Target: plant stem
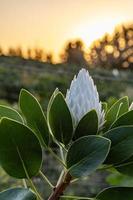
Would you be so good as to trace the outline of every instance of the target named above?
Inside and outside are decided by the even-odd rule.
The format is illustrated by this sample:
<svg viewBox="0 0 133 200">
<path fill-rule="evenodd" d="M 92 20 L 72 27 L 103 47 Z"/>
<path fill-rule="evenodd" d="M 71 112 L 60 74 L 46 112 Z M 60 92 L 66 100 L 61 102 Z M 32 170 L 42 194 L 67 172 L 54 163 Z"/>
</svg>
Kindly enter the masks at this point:
<svg viewBox="0 0 133 200">
<path fill-rule="evenodd" d="M 79 180 L 79 178 L 76 178 L 72 180 L 71 183 L 73 183 Z"/>
<path fill-rule="evenodd" d="M 28 179 L 29 183 L 31 187 L 32 190 L 33 188 L 33 190 L 37 196 L 37 199 L 39 200 L 43 200 L 39 193 L 38 192 L 34 184 L 31 179 Z"/>
<path fill-rule="evenodd" d="M 72 176 L 68 173 L 70 172 L 66 172 L 65 176 L 63 177 L 59 184 L 58 183 L 56 187 L 55 187 L 53 192 L 48 199 L 49 200 L 59 200 L 59 199 L 63 194 L 64 191 L 70 183 L 70 182 L 72 178 Z"/>
<path fill-rule="evenodd" d="M 26 188 L 27 188 L 27 184 L 25 179 L 22 179 L 23 186 Z"/>
<path fill-rule="evenodd" d="M 62 161 L 65 162 L 63 150 L 63 149 L 60 145 L 60 153 Z"/>
<path fill-rule="evenodd" d="M 58 142 L 58 146 L 61 147 L 62 147 L 62 148 L 65 152 L 69 152 L 68 151 L 64 146 L 63 144 L 59 143 Z"/>
<path fill-rule="evenodd" d="M 30 178 L 27 170 L 24 162 L 21 155 L 19 150 L 18 147 L 16 148 L 21 161 L 23 168 L 25 172 L 26 178 L 27 176 L 27 180 L 28 180 L 31 187 L 35 193 L 37 197 L 38 200 L 43 200 L 36 188 L 33 182 L 32 183 L 32 179 Z"/>
<path fill-rule="evenodd" d="M 114 165 L 114 167 L 119 167 L 126 166 L 130 164 L 133 164 L 133 161 L 130 161 L 130 162 L 118 164 L 119 165 Z"/>
<path fill-rule="evenodd" d="M 65 172 L 66 171 L 62 170 L 58 179 L 56 186 L 59 185 L 59 184 L 61 181 L 65 173 Z"/>
<path fill-rule="evenodd" d="M 51 188 L 54 188 L 54 186 L 46 176 L 47 175 L 43 174 L 40 170 L 39 173 L 43 179 L 44 180 L 46 181 Z"/>
<path fill-rule="evenodd" d="M 133 164 L 133 161 L 130 161 L 130 162 L 118 164 L 117 165 L 113 164 L 104 166 L 98 169 L 99 170 L 105 170 L 115 167 L 119 167 L 126 166 L 130 164 Z"/>
<path fill-rule="evenodd" d="M 111 165 L 102 166 L 102 167 L 97 170 L 104 170 L 109 169 L 115 166 L 111 164 Z"/>
<path fill-rule="evenodd" d="M 46 149 L 51 153 L 56 160 L 58 160 L 66 169 L 66 166 L 64 162 L 55 154 L 51 148 Z"/>
</svg>

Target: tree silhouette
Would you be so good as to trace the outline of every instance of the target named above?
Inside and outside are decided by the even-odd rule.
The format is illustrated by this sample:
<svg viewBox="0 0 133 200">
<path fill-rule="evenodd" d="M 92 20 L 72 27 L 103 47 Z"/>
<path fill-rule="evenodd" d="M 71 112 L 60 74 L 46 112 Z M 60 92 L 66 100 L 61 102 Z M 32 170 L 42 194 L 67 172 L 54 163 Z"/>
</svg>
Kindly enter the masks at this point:
<svg viewBox="0 0 133 200">
<path fill-rule="evenodd" d="M 50 64 L 54 63 L 53 62 L 53 55 L 50 53 L 49 52 L 46 56 L 46 62 Z"/>
<path fill-rule="evenodd" d="M 32 59 L 32 50 L 33 49 L 29 48 L 27 50 L 27 57 L 28 59 Z"/>
<path fill-rule="evenodd" d="M 17 47 L 15 50 L 16 56 L 24 58 L 23 57 L 23 52 L 21 48 L 22 47 Z"/>
<path fill-rule="evenodd" d="M 10 56 L 16 56 L 16 52 L 14 48 L 13 47 L 9 47 L 7 55 Z"/>
<path fill-rule="evenodd" d="M 4 55 L 2 47 L 0 47 L 0 56 Z"/>
<path fill-rule="evenodd" d="M 78 66 L 86 66 L 87 64 L 85 57 L 85 53 L 83 49 L 83 42 L 79 40 L 75 40 L 77 41 L 72 41 L 68 42 L 65 48 L 65 52 L 64 53 L 61 57 L 63 62 L 65 62 L 69 64 L 74 64 Z"/>
<path fill-rule="evenodd" d="M 33 59 L 37 60 L 38 61 L 43 61 L 45 59 L 44 54 L 44 53 L 43 49 L 37 48 L 35 48 L 34 51 L 34 55 Z"/>
<path fill-rule="evenodd" d="M 90 65 L 91 65 L 94 67 L 113 68 L 123 69 L 127 69 L 128 68 L 133 69 L 133 24 L 130 24 L 126 25 L 122 25 L 117 27 L 112 35 L 108 34 L 105 34 L 104 37 L 98 40 L 94 41 L 90 48 L 88 53 L 87 55 L 87 59 Z"/>
<path fill-rule="evenodd" d="M 7 56 L 14 56 L 12 57 L 16 56 L 14 57 L 19 57 L 23 58 L 23 52 L 21 47 L 20 46 L 16 48 L 10 47 L 9 48 L 7 54 Z"/>
</svg>

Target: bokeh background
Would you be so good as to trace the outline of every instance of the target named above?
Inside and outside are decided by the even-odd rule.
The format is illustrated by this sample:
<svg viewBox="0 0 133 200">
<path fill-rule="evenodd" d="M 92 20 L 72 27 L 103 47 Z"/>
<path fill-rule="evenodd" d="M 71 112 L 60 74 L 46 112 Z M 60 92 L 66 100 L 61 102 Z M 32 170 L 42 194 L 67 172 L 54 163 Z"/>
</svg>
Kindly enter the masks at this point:
<svg viewBox="0 0 133 200">
<path fill-rule="evenodd" d="M 39 100 L 45 112 L 46 112 L 48 101 L 53 91 L 57 87 L 65 94 L 74 75 L 83 67 L 88 69 L 94 80 L 97 85 L 101 101 L 107 101 L 110 107 L 120 96 L 128 95 L 131 103 L 133 99 L 133 0 L 72 0 L 0 0 L 0 104 L 8 105 L 18 109 L 18 98 L 21 87 L 27 89 L 35 95 Z M 113 185 L 128 185 L 133 186 L 133 180 L 129 177 L 124 176 L 116 172 L 108 171 L 104 173 L 99 172 L 87 177 L 81 182 L 81 180 L 73 184 L 67 192 L 71 194 L 90 196 L 94 196 L 98 191 L 106 186 Z M 44 159 L 43 170 L 51 180 L 55 183 L 60 171 L 60 167 L 48 153 L 44 151 Z M 14 179 L 6 175 L 2 168 L 0 171 L 0 192 L 9 186 L 13 187 L 17 185 L 21 186 L 22 182 Z M 44 186 L 39 176 L 33 180 L 42 194 L 47 200 L 50 190 L 45 183 Z M 58 154 L 58 150 L 55 144 L 52 146 Z"/>
</svg>

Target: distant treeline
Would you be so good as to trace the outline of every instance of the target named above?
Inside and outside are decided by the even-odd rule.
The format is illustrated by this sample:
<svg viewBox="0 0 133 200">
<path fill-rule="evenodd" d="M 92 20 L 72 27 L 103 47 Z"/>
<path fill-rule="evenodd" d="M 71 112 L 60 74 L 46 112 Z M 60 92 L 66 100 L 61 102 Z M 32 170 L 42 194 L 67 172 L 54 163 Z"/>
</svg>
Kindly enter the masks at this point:
<svg viewBox="0 0 133 200">
<path fill-rule="evenodd" d="M 104 68 L 107 68 L 130 69 L 128 68 L 133 69 L 133 24 L 126 24 L 128 25 L 123 25 L 116 27 L 113 34 L 105 34 L 102 38 L 95 41 L 94 41 L 89 50 L 88 56 L 87 60 L 88 59 L 89 64 L 95 66 L 93 67 L 97 67 L 100 66 Z"/>
<path fill-rule="evenodd" d="M 7 56 L 15 57 L 19 57 L 27 59 L 35 60 L 39 61 L 52 63 L 53 58 L 51 53 L 45 53 L 43 49 L 39 48 L 28 48 L 26 52 L 23 51 L 21 47 L 22 46 L 20 46 L 15 48 L 13 47 L 9 47 L 6 53 L 4 51 L 2 47 L 0 47 L 0 56 L 4 55 Z"/>
<path fill-rule="evenodd" d="M 133 69 L 133 25 L 131 22 L 130 24 L 126 24 L 117 26 L 114 31 L 113 34 L 106 34 L 101 38 L 93 42 L 92 45 L 88 48 L 88 52 L 84 50 L 84 44 L 83 42 L 79 40 L 75 40 L 67 42 L 65 47 L 60 56 L 60 63 L 74 64 L 78 66 L 87 66 L 91 68 L 100 68 L 98 67 L 109 69 L 117 68 L 118 69 Z M 0 47 L 0 55 L 12 56 L 16 56 L 24 58 L 36 60 L 49 63 L 53 63 L 53 54 L 44 52 L 44 50 L 39 48 L 35 48 L 35 49 L 28 48 L 26 52 L 24 53 L 21 47 L 14 48 L 10 47 L 5 55 L 4 51 L 3 51 L 2 47 Z"/>
</svg>

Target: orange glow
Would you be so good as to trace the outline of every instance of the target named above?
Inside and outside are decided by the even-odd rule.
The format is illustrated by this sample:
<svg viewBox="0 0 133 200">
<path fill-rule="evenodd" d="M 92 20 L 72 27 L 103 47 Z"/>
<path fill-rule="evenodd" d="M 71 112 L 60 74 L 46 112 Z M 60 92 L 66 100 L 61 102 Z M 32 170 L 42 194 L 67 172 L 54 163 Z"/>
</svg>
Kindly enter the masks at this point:
<svg viewBox="0 0 133 200">
<path fill-rule="evenodd" d="M 123 18 L 121 15 L 121 17 L 114 19 L 116 20 L 109 19 L 109 16 L 107 20 L 103 19 L 96 20 L 96 22 L 88 24 L 87 23 L 87 22 L 80 25 L 75 28 L 73 35 L 73 37 L 77 37 L 82 39 L 86 44 L 87 46 L 89 45 L 95 40 L 101 37 L 106 33 L 112 33 L 117 25 L 122 23 L 125 22 L 124 16 Z"/>
<path fill-rule="evenodd" d="M 124 22 L 133 20 L 133 11 L 132 13 L 133 1 L 131 0 L 118 0 L 120 1 L 112 0 L 73 0 L 74 1 L 68 0 L 29 0 L 25 1 L 19 0 L 0 0 L 0 25 L 1 29 L 0 40 L 0 46 L 6 49 L 6 48 L 11 46 L 15 47 L 20 45 L 23 49 L 27 49 L 29 47 L 33 48 L 38 47 L 43 48 L 46 52 L 55 54 L 55 58 L 57 59 L 57 56 L 61 51 L 64 46 L 65 42 L 70 39 L 81 38 L 85 43 L 87 48 L 95 39 L 103 36 L 103 34 L 107 32 L 111 33 L 116 25 Z"/>
</svg>

